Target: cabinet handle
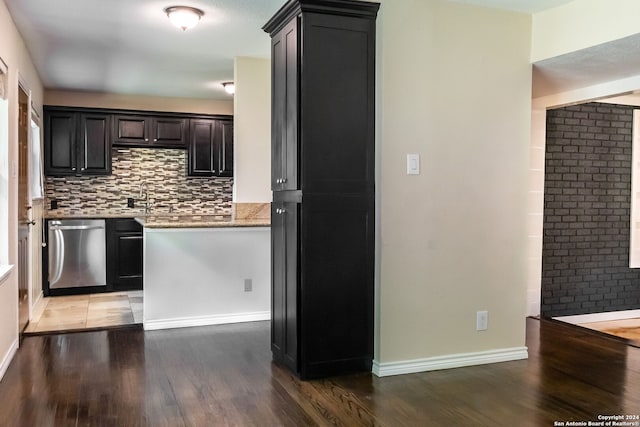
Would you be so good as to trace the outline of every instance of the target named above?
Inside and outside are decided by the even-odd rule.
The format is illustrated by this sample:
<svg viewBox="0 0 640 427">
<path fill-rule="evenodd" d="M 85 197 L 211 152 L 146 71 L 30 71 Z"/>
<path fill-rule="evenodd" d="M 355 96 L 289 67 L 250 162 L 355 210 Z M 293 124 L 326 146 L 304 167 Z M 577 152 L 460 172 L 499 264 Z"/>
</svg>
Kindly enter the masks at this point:
<svg viewBox="0 0 640 427">
<path fill-rule="evenodd" d="M 277 214 L 282 214 L 286 213 L 286 209 L 282 208 L 277 208 L 276 211 Z"/>
<path fill-rule="evenodd" d="M 281 181 L 278 177 L 278 179 L 276 179 L 276 183 L 279 184 L 281 183 Z"/>
<path fill-rule="evenodd" d="M 155 139 L 152 141 L 157 142 L 157 138 L 153 138 Z"/>
<path fill-rule="evenodd" d="M 147 138 L 145 138 L 145 142 L 148 142 L 150 140 Z"/>
<path fill-rule="evenodd" d="M 82 167 L 81 170 L 82 171 L 86 170 L 86 168 L 84 167 Z"/>
<path fill-rule="evenodd" d="M 76 171 L 76 167 L 72 167 L 71 171 L 72 169 L 72 171 Z"/>
<path fill-rule="evenodd" d="M 282 183 L 286 183 L 287 181 L 287 179 L 286 178 L 282 178 Z"/>
</svg>

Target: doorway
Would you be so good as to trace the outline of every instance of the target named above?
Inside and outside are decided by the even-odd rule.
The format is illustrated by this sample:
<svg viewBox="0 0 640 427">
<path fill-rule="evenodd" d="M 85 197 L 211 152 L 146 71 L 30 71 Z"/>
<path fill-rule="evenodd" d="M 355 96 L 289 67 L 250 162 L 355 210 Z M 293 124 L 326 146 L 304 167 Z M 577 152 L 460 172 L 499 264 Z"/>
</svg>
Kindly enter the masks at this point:
<svg viewBox="0 0 640 427">
<path fill-rule="evenodd" d="M 18 305 L 19 333 L 22 334 L 28 323 L 30 310 L 29 303 L 30 249 L 29 242 L 30 228 L 33 223 L 29 217 L 29 195 L 28 191 L 29 181 L 29 129 L 30 125 L 29 102 L 29 94 L 19 85 L 18 104 L 19 109 L 18 118 Z"/>
</svg>

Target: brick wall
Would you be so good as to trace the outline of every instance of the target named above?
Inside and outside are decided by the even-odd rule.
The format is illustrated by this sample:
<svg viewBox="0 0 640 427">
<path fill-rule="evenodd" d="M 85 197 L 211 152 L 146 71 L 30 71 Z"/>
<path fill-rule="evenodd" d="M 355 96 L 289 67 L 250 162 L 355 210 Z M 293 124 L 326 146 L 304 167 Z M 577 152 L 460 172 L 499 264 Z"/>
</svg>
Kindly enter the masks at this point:
<svg viewBox="0 0 640 427">
<path fill-rule="evenodd" d="M 630 227 L 632 125 L 633 107 L 595 103 L 589 103 L 547 111 L 547 124 L 542 269 L 542 299 L 541 312 L 543 316 L 560 316 L 634 309 L 640 309 L 640 269 L 628 268 Z"/>
</svg>

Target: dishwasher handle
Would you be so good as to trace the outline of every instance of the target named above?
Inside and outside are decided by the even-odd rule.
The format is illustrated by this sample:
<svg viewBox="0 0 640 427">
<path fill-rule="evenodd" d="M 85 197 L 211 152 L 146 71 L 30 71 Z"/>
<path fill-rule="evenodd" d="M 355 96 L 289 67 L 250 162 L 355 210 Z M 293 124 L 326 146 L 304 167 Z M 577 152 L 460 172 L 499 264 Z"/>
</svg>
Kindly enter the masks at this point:
<svg viewBox="0 0 640 427">
<path fill-rule="evenodd" d="M 103 225 L 93 226 L 86 225 L 72 226 L 51 225 L 49 229 L 56 230 L 87 230 L 98 229 L 102 229 L 106 228 Z"/>
</svg>

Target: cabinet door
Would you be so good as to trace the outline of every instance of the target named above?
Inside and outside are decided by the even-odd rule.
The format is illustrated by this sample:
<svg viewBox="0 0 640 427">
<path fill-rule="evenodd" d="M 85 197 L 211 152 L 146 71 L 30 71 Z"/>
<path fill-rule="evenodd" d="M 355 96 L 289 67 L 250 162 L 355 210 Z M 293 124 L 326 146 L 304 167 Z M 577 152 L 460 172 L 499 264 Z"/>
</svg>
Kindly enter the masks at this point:
<svg viewBox="0 0 640 427">
<path fill-rule="evenodd" d="M 116 115 L 114 117 L 114 136 L 113 141 L 114 145 L 123 145 L 144 146 L 150 144 L 149 136 L 150 132 L 150 118 L 146 116 L 138 116 Z"/>
<path fill-rule="evenodd" d="M 111 154 L 110 131 L 110 116 L 102 114 L 81 114 L 79 120 L 80 130 L 77 150 L 79 161 L 77 162 L 80 169 L 80 173 L 84 175 L 106 175 L 111 173 Z"/>
<path fill-rule="evenodd" d="M 214 176 L 217 172 L 216 166 L 218 162 L 215 146 L 216 120 L 190 120 L 188 159 L 189 157 L 189 169 L 188 174 L 191 176 Z"/>
<path fill-rule="evenodd" d="M 108 284 L 112 286 L 114 290 L 129 290 L 142 289 L 143 243 L 143 236 L 141 226 L 133 219 L 119 219 L 107 219 L 107 278 Z"/>
<path fill-rule="evenodd" d="M 298 190 L 297 172 L 298 168 L 298 80 L 298 21 L 294 19 L 277 34 L 272 38 L 272 108 L 273 112 L 272 135 L 272 190 Z"/>
<path fill-rule="evenodd" d="M 46 176 L 53 176 L 76 175 L 76 141 L 77 137 L 76 130 L 77 114 L 72 112 L 45 112 L 45 119 L 44 140 L 45 162 L 44 171 Z"/>
<path fill-rule="evenodd" d="M 227 120 L 220 120 L 218 123 L 218 128 L 217 137 L 215 143 L 218 154 L 219 163 L 218 170 L 218 175 L 229 177 L 233 176 L 233 160 L 234 162 L 233 153 L 233 121 Z"/>
<path fill-rule="evenodd" d="M 154 146 L 168 147 L 185 148 L 187 143 L 187 123 L 188 123 L 187 119 L 166 117 L 154 117 L 151 122 L 152 134 L 152 142 Z"/>
<path fill-rule="evenodd" d="M 272 207 L 272 228 L 271 232 L 272 240 L 272 350 L 274 359 L 284 364 L 296 372 L 298 371 L 299 350 L 298 345 L 298 285 L 297 240 L 298 236 L 297 225 L 297 204 L 288 202 L 273 202 Z"/>
</svg>

